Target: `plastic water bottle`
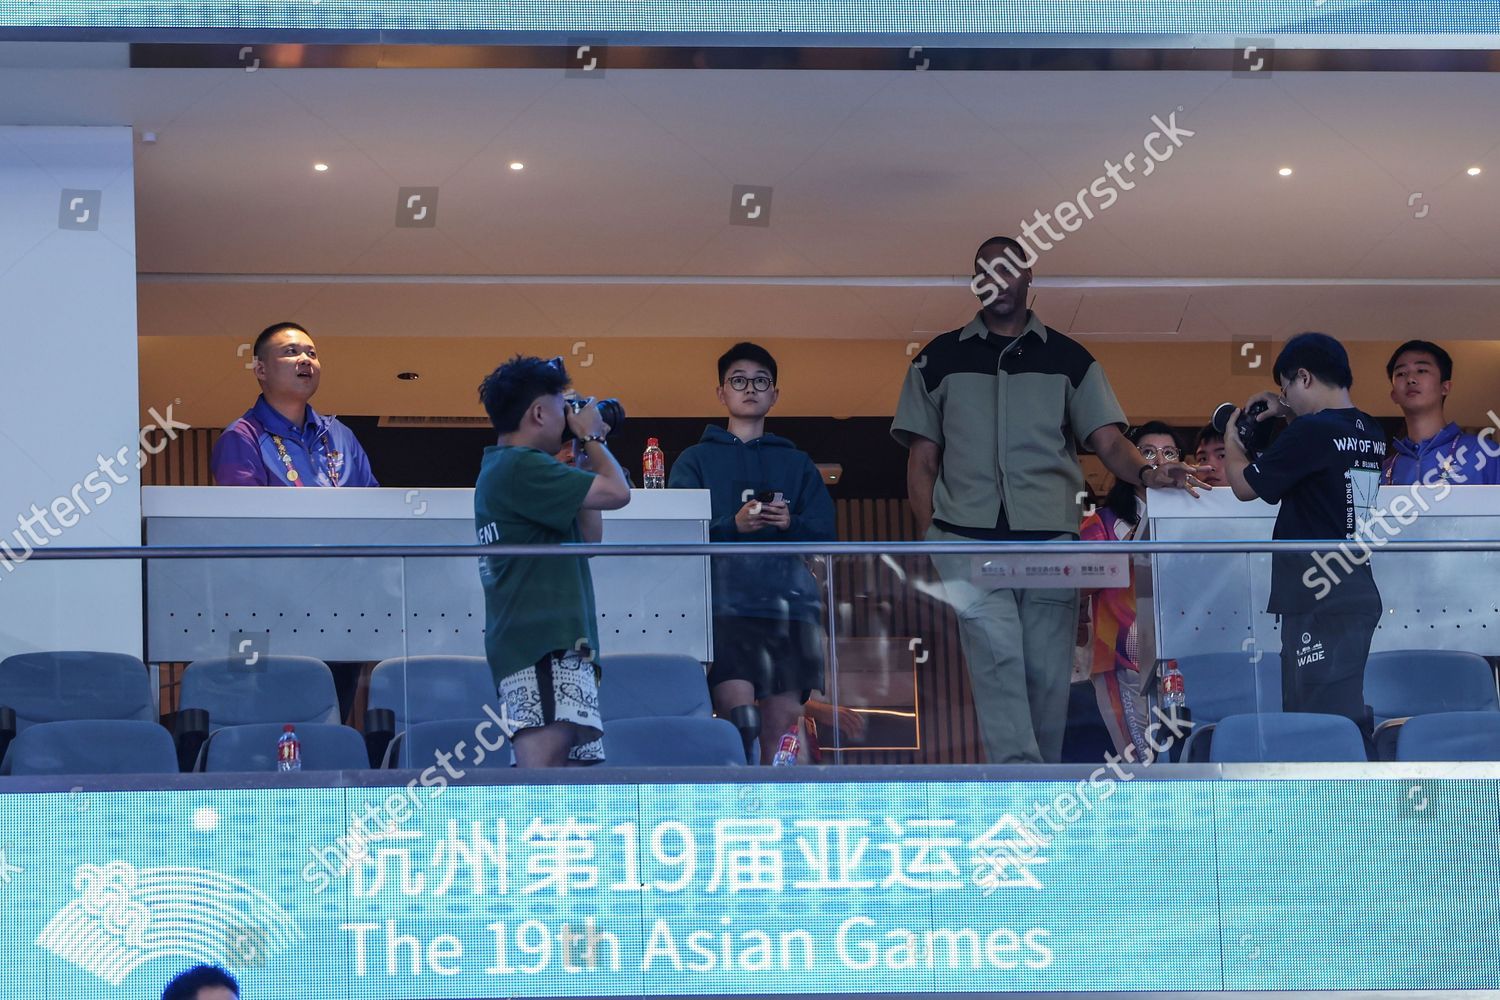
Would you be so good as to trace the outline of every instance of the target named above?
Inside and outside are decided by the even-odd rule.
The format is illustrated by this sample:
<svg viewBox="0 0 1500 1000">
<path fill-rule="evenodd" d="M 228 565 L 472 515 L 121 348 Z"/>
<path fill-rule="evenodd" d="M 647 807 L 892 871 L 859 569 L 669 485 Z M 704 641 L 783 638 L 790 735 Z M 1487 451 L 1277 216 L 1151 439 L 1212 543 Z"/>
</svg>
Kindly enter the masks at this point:
<svg viewBox="0 0 1500 1000">
<path fill-rule="evenodd" d="M 1185 696 L 1184 679 L 1178 668 L 1178 660 L 1168 660 L 1161 679 L 1162 703 L 1162 710 L 1169 715 L 1179 714 L 1185 705 Z"/>
<path fill-rule="evenodd" d="M 300 739 L 296 736 L 293 724 L 286 724 L 278 741 L 277 754 L 277 770 L 282 772 L 293 771 L 300 771 L 302 766 L 300 755 Z"/>
<path fill-rule="evenodd" d="M 664 489 L 666 485 L 664 452 L 660 449 L 657 437 L 650 437 L 647 442 L 647 447 L 643 455 L 643 484 L 645 489 Z"/>
<path fill-rule="evenodd" d="M 772 759 L 772 766 L 791 766 L 797 764 L 800 748 L 800 741 L 795 723 L 782 737 L 777 750 Z"/>
</svg>

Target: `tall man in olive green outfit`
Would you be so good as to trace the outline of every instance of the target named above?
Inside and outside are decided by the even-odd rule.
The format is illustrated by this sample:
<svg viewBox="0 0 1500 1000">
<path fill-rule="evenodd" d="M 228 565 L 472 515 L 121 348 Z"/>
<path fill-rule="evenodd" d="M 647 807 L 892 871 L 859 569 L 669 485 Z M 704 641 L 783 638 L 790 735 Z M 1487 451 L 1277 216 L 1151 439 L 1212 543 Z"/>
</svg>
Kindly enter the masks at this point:
<svg viewBox="0 0 1500 1000">
<path fill-rule="evenodd" d="M 978 248 L 972 285 L 982 308 L 964 327 L 938 336 L 914 359 L 905 381 L 891 431 L 908 451 L 908 494 L 920 527 L 929 541 L 1077 539 L 1085 487 L 1075 442 L 1095 452 L 1116 478 L 1154 488 L 1206 489 L 1195 468 L 1179 462 L 1153 466 L 1121 433 L 1127 422 L 1102 368 L 1082 345 L 1046 325 L 1026 306 L 1035 258 L 1010 237 L 993 237 Z M 1058 762 L 1061 758 L 1078 604 L 1076 589 L 1011 588 L 979 571 L 986 557 L 934 556 L 947 601 L 957 616 L 985 751 L 990 763 Z"/>
</svg>

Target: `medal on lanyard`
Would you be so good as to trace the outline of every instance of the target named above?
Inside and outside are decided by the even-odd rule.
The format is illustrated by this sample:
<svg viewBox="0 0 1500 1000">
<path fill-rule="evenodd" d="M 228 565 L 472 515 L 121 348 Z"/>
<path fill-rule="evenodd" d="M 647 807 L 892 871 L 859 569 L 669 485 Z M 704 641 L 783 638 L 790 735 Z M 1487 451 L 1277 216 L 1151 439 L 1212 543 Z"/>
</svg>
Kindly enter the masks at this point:
<svg viewBox="0 0 1500 1000">
<path fill-rule="evenodd" d="M 281 437 L 273 434 L 271 437 L 286 468 L 288 481 L 299 487 L 304 485 L 299 474 L 294 467 L 292 459 L 287 450 Z M 337 464 L 341 457 L 341 453 L 329 449 L 326 432 L 322 439 L 324 444 L 330 482 L 331 486 L 337 487 L 339 483 L 339 474 Z"/>
<path fill-rule="evenodd" d="M 300 487 L 304 485 L 300 480 L 299 474 L 294 467 L 292 459 L 287 450 L 281 437 L 273 434 L 271 437 L 281 459 L 286 467 L 288 480 L 292 485 Z"/>
<path fill-rule="evenodd" d="M 342 457 L 340 452 L 329 449 L 327 439 L 325 434 L 324 441 L 327 459 L 327 464 L 330 481 L 330 486 L 337 487 L 339 484 L 339 475 L 340 461 Z"/>
</svg>

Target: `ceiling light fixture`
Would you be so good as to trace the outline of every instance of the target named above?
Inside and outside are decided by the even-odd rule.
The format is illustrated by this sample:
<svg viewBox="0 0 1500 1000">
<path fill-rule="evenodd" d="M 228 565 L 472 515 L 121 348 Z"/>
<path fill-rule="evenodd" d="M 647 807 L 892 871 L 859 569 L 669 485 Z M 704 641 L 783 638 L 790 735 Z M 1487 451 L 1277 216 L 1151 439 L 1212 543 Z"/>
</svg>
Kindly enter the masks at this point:
<svg viewBox="0 0 1500 1000">
<path fill-rule="evenodd" d="M 524 169 L 524 163 L 518 161 L 514 161 L 509 164 L 509 168 L 513 171 L 520 171 Z"/>
<path fill-rule="evenodd" d="M 1278 172 L 1280 176 L 1284 177 L 1291 176 L 1293 172 L 1292 168 L 1288 167 L 1281 167 Z"/>
<path fill-rule="evenodd" d="M 330 166 L 326 163 L 319 162 L 314 164 L 314 170 L 318 172 L 327 172 Z"/>
<path fill-rule="evenodd" d="M 1482 168 L 1478 166 L 1472 166 L 1467 169 L 1467 174 L 1470 176 L 1479 176 L 1482 172 Z"/>
</svg>

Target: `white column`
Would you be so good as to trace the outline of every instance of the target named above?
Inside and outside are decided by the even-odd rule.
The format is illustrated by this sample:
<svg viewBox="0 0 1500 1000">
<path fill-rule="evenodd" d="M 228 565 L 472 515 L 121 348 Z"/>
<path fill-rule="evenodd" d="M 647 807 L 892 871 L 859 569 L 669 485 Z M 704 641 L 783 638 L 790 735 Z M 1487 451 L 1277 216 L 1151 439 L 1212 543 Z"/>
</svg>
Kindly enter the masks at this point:
<svg viewBox="0 0 1500 1000">
<path fill-rule="evenodd" d="M 29 559 L 32 550 L 140 544 L 139 423 L 132 129 L 127 127 L 0 127 L 0 343 L 4 344 L 0 403 L 0 656 L 39 649 L 93 649 L 142 654 L 142 594 L 140 562 L 47 562 Z"/>
</svg>

